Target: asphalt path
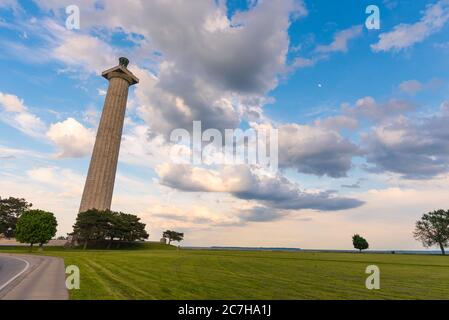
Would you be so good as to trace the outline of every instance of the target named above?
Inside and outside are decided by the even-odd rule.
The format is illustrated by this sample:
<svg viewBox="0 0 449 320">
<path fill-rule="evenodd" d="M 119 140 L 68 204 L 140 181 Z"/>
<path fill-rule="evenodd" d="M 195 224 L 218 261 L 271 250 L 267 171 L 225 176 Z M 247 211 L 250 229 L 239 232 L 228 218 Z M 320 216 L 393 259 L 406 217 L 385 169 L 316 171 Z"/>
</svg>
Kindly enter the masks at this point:
<svg viewBox="0 0 449 320">
<path fill-rule="evenodd" d="M 65 272 L 64 261 L 59 258 L 38 256 L 26 255 L 12 255 L 0 253 L 0 299 L 7 300 L 65 300 L 69 298 L 68 292 L 65 286 Z"/>
</svg>

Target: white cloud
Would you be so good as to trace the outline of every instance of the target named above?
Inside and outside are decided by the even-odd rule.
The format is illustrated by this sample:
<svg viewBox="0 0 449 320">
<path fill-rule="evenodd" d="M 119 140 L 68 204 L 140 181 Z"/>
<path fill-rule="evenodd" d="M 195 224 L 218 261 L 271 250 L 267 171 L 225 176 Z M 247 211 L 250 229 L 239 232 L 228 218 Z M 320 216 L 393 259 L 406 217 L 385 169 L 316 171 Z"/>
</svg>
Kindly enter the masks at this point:
<svg viewBox="0 0 449 320">
<path fill-rule="evenodd" d="M 42 159 L 46 157 L 46 155 L 35 151 L 23 149 L 13 148 L 5 146 L 0 145 L 0 158 L 3 159 L 10 159 L 14 160 L 18 158 L 37 158 Z"/>
<path fill-rule="evenodd" d="M 42 138 L 46 129 L 45 125 L 41 119 L 35 115 L 29 112 L 27 107 L 24 105 L 24 101 L 17 96 L 0 92 L 0 104 L 3 110 L 0 109 L 0 120 L 6 124 L 20 131 L 25 134 L 34 138 Z"/>
<path fill-rule="evenodd" d="M 66 30 L 61 27 L 52 24 L 48 24 L 54 29 L 53 34 L 60 34 L 60 42 L 52 51 L 52 57 L 70 66 L 82 67 L 87 72 L 94 72 L 98 74 L 114 65 L 118 63 L 117 58 L 118 54 L 106 43 L 98 38 L 86 35 L 80 35 L 73 33 L 69 34 Z"/>
<path fill-rule="evenodd" d="M 399 85 L 399 89 L 404 92 L 410 95 L 415 95 L 420 91 L 423 89 L 423 84 L 420 82 L 416 80 L 409 80 L 403 82 Z"/>
<path fill-rule="evenodd" d="M 24 101 L 18 98 L 17 96 L 9 94 L 1 93 L 0 91 L 0 105 L 6 110 L 4 111 L 11 112 L 20 113 L 25 111 L 27 109 L 24 105 Z"/>
<path fill-rule="evenodd" d="M 366 119 L 377 122 L 384 122 L 392 118 L 409 113 L 416 110 L 417 106 L 412 102 L 405 100 L 391 99 L 385 102 L 379 103 L 372 96 L 367 96 L 357 100 L 354 107 L 347 104 L 343 104 L 342 109 L 342 113 L 346 116 L 352 117 L 358 119 Z"/>
<path fill-rule="evenodd" d="M 48 187 L 60 190 L 61 194 L 67 197 L 72 197 L 76 199 L 81 196 L 83 185 L 84 178 L 81 176 L 68 169 L 64 169 L 56 167 L 39 167 L 27 171 L 27 175 L 32 181 L 37 182 Z"/>
<path fill-rule="evenodd" d="M 51 125 L 51 126 L 47 133 L 48 138 L 59 148 L 58 157 L 63 158 L 70 158 L 83 157 L 90 154 L 92 150 L 95 139 L 95 135 L 93 130 L 86 128 L 79 122 L 72 118 L 68 118 L 67 120 Z"/>
<path fill-rule="evenodd" d="M 40 137 L 44 132 L 46 128 L 45 124 L 44 124 L 40 118 L 33 114 L 26 112 L 22 112 L 24 113 L 19 113 L 10 118 L 12 126 L 24 133 L 30 136 Z"/>
<path fill-rule="evenodd" d="M 371 47 L 374 52 L 389 51 L 397 52 L 408 48 L 423 41 L 433 34 L 441 30 L 448 21 L 449 19 L 449 0 L 441 0 L 434 4 L 428 5 L 419 21 L 412 24 L 400 24 L 394 27 L 393 31 L 380 34 L 379 41 L 371 46 Z"/>
<path fill-rule="evenodd" d="M 157 167 L 156 171 L 160 178 L 163 185 L 190 192 L 231 192 L 239 190 L 245 177 L 241 176 L 224 176 L 220 172 L 188 165 L 180 165 L 164 164 Z"/>
<path fill-rule="evenodd" d="M 300 57 L 296 57 L 291 67 L 294 69 L 302 68 L 311 67 L 315 65 L 317 61 L 313 59 L 311 59 Z"/>
<path fill-rule="evenodd" d="M 355 130 L 358 126 L 359 125 L 358 120 L 352 117 L 345 115 L 336 115 L 338 116 L 333 116 L 316 120 L 315 122 L 315 126 L 324 128 L 328 130 L 335 131 L 337 132 L 343 129 Z"/>
<path fill-rule="evenodd" d="M 335 34 L 334 39 L 332 43 L 328 45 L 321 45 L 316 48 L 316 52 L 325 54 L 336 52 L 348 52 L 348 42 L 358 37 L 362 34 L 363 29 L 361 25 L 357 25 L 347 29 L 340 31 Z"/>
<path fill-rule="evenodd" d="M 363 31 L 362 25 L 357 25 L 346 29 L 339 31 L 334 34 L 333 40 L 330 44 L 324 45 L 319 45 L 314 48 L 312 57 L 308 58 L 302 56 L 298 56 L 293 59 L 293 61 L 289 67 L 289 71 L 294 71 L 301 68 L 305 68 L 315 66 L 319 62 L 328 59 L 332 53 L 342 52 L 344 53 L 348 52 L 349 48 L 348 47 L 351 40 L 355 39 L 361 35 Z M 301 46 L 297 46 L 290 49 L 290 52 L 293 53 L 297 52 L 301 50 Z"/>
</svg>

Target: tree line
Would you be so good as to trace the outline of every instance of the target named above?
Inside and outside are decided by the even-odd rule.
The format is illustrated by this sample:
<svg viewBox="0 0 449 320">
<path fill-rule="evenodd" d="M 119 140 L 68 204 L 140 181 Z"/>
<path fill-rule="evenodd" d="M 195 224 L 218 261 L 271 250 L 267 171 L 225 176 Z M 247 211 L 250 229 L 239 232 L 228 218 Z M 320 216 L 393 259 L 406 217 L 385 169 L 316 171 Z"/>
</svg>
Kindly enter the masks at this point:
<svg viewBox="0 0 449 320">
<path fill-rule="evenodd" d="M 113 244 L 117 244 L 118 248 L 122 243 L 130 243 L 138 241 L 145 241 L 150 237 L 146 229 L 146 224 L 142 222 L 138 216 L 121 212 L 116 212 L 109 210 L 101 211 L 93 209 L 78 214 L 76 221 L 73 227 L 73 232 L 69 234 L 70 238 L 81 244 L 85 249 L 90 244 L 103 248 L 111 248 Z M 18 198 L 0 198 L 0 237 L 13 238 L 22 243 L 30 244 L 31 249 L 35 243 L 41 248 L 55 236 L 57 231 L 57 221 L 53 213 L 41 210 L 32 209 L 33 205 L 24 199 Z M 172 241 L 182 241 L 185 234 L 174 231 L 168 230 L 163 233 L 163 238 L 167 240 L 170 245 Z M 65 236 L 58 239 L 67 240 Z"/>
</svg>

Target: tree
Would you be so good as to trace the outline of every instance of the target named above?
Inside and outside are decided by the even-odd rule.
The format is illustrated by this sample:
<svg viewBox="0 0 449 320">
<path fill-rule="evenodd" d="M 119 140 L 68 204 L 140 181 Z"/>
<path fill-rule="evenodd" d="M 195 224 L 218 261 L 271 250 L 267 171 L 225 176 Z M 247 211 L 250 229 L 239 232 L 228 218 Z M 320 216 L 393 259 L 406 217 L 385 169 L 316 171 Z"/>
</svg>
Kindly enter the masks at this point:
<svg viewBox="0 0 449 320">
<path fill-rule="evenodd" d="M 77 236 L 79 240 L 84 241 L 84 249 L 86 249 L 89 241 L 92 240 L 98 240 L 105 239 L 106 235 L 107 224 L 105 215 L 109 215 L 109 211 L 101 211 L 94 209 L 92 209 L 85 212 L 79 213 L 77 217 L 76 222 L 74 226 L 74 230 L 73 234 Z"/>
<path fill-rule="evenodd" d="M 184 237 L 184 233 L 180 233 L 175 231 L 173 231 L 168 230 L 163 233 L 163 238 L 165 238 L 169 240 L 169 245 L 170 245 L 172 241 L 178 241 L 178 242 L 182 241 Z"/>
<path fill-rule="evenodd" d="M 353 244 L 354 248 L 360 250 L 361 253 L 363 249 L 364 250 L 365 250 L 369 248 L 369 244 L 368 244 L 367 240 L 360 236 L 360 235 L 357 234 L 353 236 L 352 241 L 353 239 Z"/>
<path fill-rule="evenodd" d="M 89 241 L 109 241 L 107 247 L 110 248 L 114 240 L 131 242 L 135 241 L 148 239 L 149 235 L 145 230 L 146 225 L 140 222 L 140 220 L 137 216 L 120 212 L 115 212 L 108 210 L 101 211 L 93 209 L 79 214 L 75 223 L 73 235 L 75 235 L 79 240 L 84 241 L 84 249 L 86 249 Z"/>
<path fill-rule="evenodd" d="M 140 241 L 148 239 L 149 235 L 145 229 L 146 225 L 140 222 L 140 218 L 134 215 L 121 212 L 106 212 L 108 219 L 106 234 L 106 238 L 109 238 L 110 241 L 107 248 L 110 248 L 114 240 L 117 239 L 121 242 L 125 241 L 128 242 Z"/>
<path fill-rule="evenodd" d="M 16 225 L 18 219 L 24 212 L 32 207 L 32 204 L 29 203 L 24 199 L 15 198 L 11 197 L 7 199 L 2 199 L 0 196 L 0 234 L 4 234 L 7 238 L 11 238 L 15 236 Z"/>
<path fill-rule="evenodd" d="M 422 216 L 421 220 L 417 221 L 416 224 L 414 234 L 414 238 L 422 242 L 424 246 L 428 248 L 438 244 L 441 250 L 443 255 L 445 255 L 445 247 L 449 246 L 449 211 L 441 210 L 430 212 Z"/>
<path fill-rule="evenodd" d="M 148 239 L 149 235 L 145 229 L 146 225 L 140 222 L 140 218 L 134 215 L 124 213 L 120 212 L 118 214 L 121 225 L 120 232 L 121 230 L 121 239 L 127 241 L 138 241 Z"/>
<path fill-rule="evenodd" d="M 57 223 L 56 219 L 52 213 L 40 210 L 31 210 L 27 211 L 21 215 L 17 222 L 16 234 L 16 238 L 19 242 L 24 243 L 30 243 L 30 248 L 31 250 L 34 244 L 39 244 L 40 249 L 42 249 L 44 244 L 51 240 L 55 236 L 57 229 Z"/>
</svg>

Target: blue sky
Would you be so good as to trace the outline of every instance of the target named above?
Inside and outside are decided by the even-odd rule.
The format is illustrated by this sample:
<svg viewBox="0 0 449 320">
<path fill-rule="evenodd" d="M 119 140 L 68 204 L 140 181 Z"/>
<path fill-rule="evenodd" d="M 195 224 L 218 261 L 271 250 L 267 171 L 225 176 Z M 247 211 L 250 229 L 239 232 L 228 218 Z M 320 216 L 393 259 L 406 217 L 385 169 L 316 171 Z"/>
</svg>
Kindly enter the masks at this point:
<svg viewBox="0 0 449 320">
<path fill-rule="evenodd" d="M 412 238 L 413 222 L 426 211 L 446 207 L 449 164 L 449 132 L 445 125 L 449 119 L 449 0 L 307 1 L 291 0 L 279 1 L 200 1 L 189 3 L 175 0 L 163 2 L 137 1 L 124 6 L 120 1 L 1 0 L 0 5 L 0 66 L 5 75 L 0 81 L 0 196 L 20 196 L 30 200 L 38 207 L 55 212 L 59 222 L 59 234 L 70 232 L 76 215 L 107 85 L 100 73 L 116 64 L 119 56 L 125 55 L 131 59 L 130 69 L 142 80 L 139 85 L 131 88 L 113 205 L 113 209 L 139 214 L 148 225 L 152 240 L 158 240 L 163 229 L 175 228 L 187 233 L 186 244 L 195 245 L 289 246 L 311 248 L 350 248 L 352 233 L 366 234 L 373 248 L 413 249 L 422 247 Z M 279 129 L 279 171 L 274 175 L 249 166 L 178 166 L 169 159 L 167 137 L 172 129 L 188 128 L 192 121 L 200 121 L 208 128 L 225 129 L 267 126 Z M 367 6 L 375 4 L 380 8 L 381 30 L 368 30 L 365 25 Z M 65 7 L 74 4 L 80 8 L 80 30 L 67 30 Z"/>
</svg>

